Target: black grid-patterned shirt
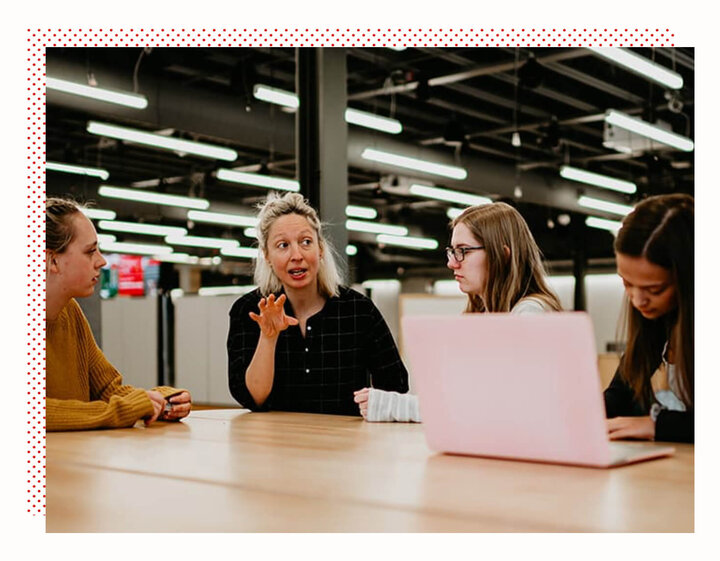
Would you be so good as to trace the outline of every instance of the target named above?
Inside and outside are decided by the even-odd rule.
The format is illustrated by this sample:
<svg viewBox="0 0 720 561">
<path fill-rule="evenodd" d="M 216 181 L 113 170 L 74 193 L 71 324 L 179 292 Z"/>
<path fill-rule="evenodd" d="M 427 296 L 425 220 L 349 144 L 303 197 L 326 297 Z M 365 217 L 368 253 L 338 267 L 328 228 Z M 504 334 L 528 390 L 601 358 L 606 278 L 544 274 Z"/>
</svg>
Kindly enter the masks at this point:
<svg viewBox="0 0 720 561">
<path fill-rule="evenodd" d="M 353 401 L 353 392 L 367 386 L 404 393 L 408 391 L 408 375 L 385 320 L 370 299 L 349 288 L 341 287 L 339 296 L 328 299 L 322 310 L 307 320 L 305 338 L 298 326 L 290 326 L 278 336 L 275 354 L 275 370 L 272 390 L 264 404 L 258 407 L 247 388 L 245 381 L 246 370 L 254 355 L 260 335 L 260 327 L 248 315 L 250 311 L 257 313 L 261 294 L 256 290 L 238 299 L 231 308 L 229 333 L 227 342 L 230 392 L 241 405 L 255 411 L 277 410 L 333 414 L 359 415 L 358 405 Z M 288 298 L 284 305 L 286 315 L 295 316 Z"/>
</svg>

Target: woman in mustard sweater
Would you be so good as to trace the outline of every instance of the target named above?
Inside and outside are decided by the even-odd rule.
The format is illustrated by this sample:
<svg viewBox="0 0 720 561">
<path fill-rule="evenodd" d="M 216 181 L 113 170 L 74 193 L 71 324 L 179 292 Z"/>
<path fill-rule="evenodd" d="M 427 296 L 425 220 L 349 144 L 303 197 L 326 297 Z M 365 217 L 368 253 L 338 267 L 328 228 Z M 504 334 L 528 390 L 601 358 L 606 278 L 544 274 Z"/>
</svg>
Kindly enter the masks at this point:
<svg viewBox="0 0 720 561">
<path fill-rule="evenodd" d="M 99 278 L 100 270 L 106 263 L 99 250 L 95 228 L 75 202 L 50 197 L 46 202 L 46 430 L 53 431 L 130 427 L 142 418 L 147 426 L 157 420 L 177 420 L 187 415 L 191 408 L 190 394 L 186 391 L 168 387 L 158 387 L 148 391 L 124 385 L 120 374 L 107 360 L 95 341 L 87 321 L 74 298 L 91 296 Z"/>
</svg>

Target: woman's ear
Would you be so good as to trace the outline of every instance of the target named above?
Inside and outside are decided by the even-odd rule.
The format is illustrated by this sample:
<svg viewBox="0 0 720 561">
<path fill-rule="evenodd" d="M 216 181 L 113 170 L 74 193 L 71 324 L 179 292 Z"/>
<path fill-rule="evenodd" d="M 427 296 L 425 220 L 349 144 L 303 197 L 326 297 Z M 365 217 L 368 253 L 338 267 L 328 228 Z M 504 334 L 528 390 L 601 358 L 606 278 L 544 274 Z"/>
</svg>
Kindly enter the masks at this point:
<svg viewBox="0 0 720 561">
<path fill-rule="evenodd" d="M 56 273 L 58 272 L 57 261 L 57 254 L 50 250 L 46 250 L 46 271 Z"/>
<path fill-rule="evenodd" d="M 503 245 L 503 251 L 505 255 L 506 259 L 509 259 L 511 255 L 511 251 L 509 247 L 507 245 Z"/>
</svg>

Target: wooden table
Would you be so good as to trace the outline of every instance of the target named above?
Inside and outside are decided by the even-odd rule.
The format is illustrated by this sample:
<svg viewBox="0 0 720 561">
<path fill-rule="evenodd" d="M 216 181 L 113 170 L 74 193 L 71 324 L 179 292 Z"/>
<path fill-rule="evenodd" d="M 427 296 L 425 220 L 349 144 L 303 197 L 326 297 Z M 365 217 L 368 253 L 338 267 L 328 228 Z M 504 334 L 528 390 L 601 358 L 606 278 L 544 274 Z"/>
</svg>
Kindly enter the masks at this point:
<svg viewBox="0 0 720 561">
<path fill-rule="evenodd" d="M 47 532 L 246 532 L 269 531 L 304 532 L 459 532 L 693 531 L 693 445 L 678 445 L 676 456 L 608 470 L 435 454 L 426 447 L 422 424 L 366 423 L 359 418 L 275 412 L 242 414 L 242 410 L 194 411 L 184 422 L 118 430 L 54 433 L 47 434 Z"/>
</svg>

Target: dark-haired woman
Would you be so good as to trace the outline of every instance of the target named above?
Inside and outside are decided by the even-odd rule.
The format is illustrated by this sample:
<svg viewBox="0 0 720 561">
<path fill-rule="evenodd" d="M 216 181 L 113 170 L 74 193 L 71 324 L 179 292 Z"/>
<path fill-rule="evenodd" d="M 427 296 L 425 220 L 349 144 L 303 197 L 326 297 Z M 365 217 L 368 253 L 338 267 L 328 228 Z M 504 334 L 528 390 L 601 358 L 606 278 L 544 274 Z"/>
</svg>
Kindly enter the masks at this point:
<svg viewBox="0 0 720 561">
<path fill-rule="evenodd" d="M 122 384 L 122 378 L 97 346 L 87 321 L 75 298 L 91 296 L 99 278 L 100 270 L 106 263 L 99 250 L 96 229 L 74 201 L 50 197 L 46 202 L 46 430 L 51 431 L 130 427 L 142 418 L 147 425 L 157 420 L 177 420 L 187 415 L 191 408 L 190 394 L 186 391 L 164 386 L 148 391 Z"/>
<path fill-rule="evenodd" d="M 627 344 L 617 372 L 604 394 L 610 439 L 626 438 L 684 442 L 694 442 L 694 204 L 692 196 L 680 194 L 650 197 L 638 204 L 624 220 L 615 242 L 618 272 L 623 281 L 628 301 L 626 322 Z"/>
</svg>

